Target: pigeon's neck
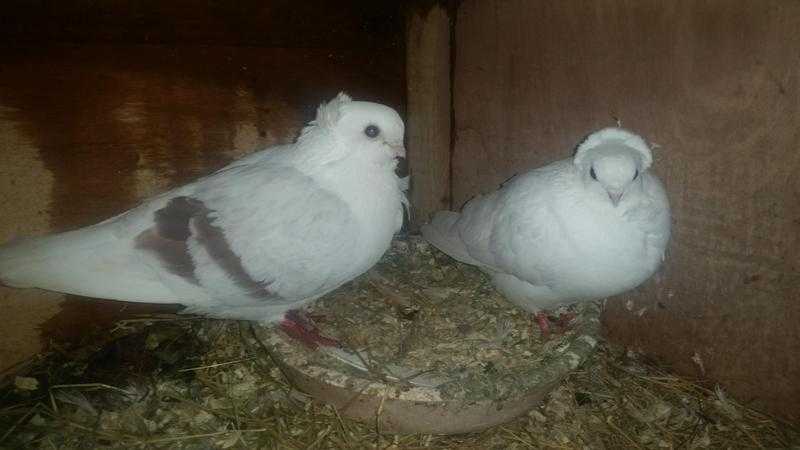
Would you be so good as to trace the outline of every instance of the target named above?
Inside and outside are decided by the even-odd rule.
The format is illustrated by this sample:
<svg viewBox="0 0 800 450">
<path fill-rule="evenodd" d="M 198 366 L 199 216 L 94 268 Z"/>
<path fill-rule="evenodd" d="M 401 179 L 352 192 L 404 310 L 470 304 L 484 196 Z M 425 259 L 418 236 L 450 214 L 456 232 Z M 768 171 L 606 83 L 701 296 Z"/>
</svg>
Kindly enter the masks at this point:
<svg viewBox="0 0 800 450">
<path fill-rule="evenodd" d="M 402 185 L 395 172 L 397 162 L 381 152 L 365 152 L 353 151 L 345 152 L 334 139 L 327 139 L 323 134 L 311 134 L 306 136 L 299 147 L 296 157 L 304 161 L 294 165 L 317 181 L 325 188 L 337 194 L 355 208 L 380 215 L 385 212 L 381 210 L 387 208 L 399 209 L 404 196 L 401 191 Z M 380 207 L 375 205 L 385 205 Z"/>
<path fill-rule="evenodd" d="M 396 162 L 385 158 L 377 159 L 372 159 L 360 157 L 349 157 L 325 165 L 319 173 L 330 179 L 332 184 L 337 187 L 341 187 L 343 191 L 359 197 L 386 196 L 388 192 L 399 191 L 400 181 L 395 172 Z"/>
</svg>

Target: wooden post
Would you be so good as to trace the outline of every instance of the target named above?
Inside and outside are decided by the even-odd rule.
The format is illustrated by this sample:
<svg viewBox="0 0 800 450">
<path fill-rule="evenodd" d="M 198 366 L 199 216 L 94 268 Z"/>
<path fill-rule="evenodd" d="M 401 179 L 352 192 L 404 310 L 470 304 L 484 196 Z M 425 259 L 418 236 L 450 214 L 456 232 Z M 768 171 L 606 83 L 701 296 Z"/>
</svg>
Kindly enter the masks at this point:
<svg viewBox="0 0 800 450">
<path fill-rule="evenodd" d="M 450 20 L 446 8 L 437 4 L 431 7 L 417 8 L 410 13 L 407 32 L 407 89 L 408 93 L 407 124 L 408 159 L 411 177 L 411 189 L 410 198 L 412 205 L 411 230 L 417 230 L 420 224 L 427 222 L 433 212 L 442 209 L 449 209 L 451 205 L 450 184 L 450 161 L 451 139 Z"/>
</svg>

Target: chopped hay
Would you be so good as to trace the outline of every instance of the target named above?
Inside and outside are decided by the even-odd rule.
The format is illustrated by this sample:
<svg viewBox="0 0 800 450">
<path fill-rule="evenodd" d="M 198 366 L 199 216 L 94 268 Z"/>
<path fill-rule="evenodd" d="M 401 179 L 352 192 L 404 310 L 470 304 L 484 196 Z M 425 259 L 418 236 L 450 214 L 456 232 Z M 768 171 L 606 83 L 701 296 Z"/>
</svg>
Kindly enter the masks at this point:
<svg viewBox="0 0 800 450">
<path fill-rule="evenodd" d="M 786 448 L 800 444 L 800 431 L 743 406 L 728 398 L 720 388 L 710 390 L 601 344 L 599 351 L 549 395 L 544 404 L 517 420 L 479 433 L 456 436 L 413 435 L 382 435 L 373 426 L 341 418 L 333 408 L 318 403 L 288 385 L 275 365 L 248 344 L 249 324 L 233 322 L 183 321 L 138 324 L 130 336 L 150 337 L 166 327 L 172 333 L 177 329 L 212 346 L 206 355 L 189 355 L 171 364 L 159 356 L 147 358 L 163 362 L 163 366 L 144 372 L 129 372 L 127 382 L 118 377 L 116 386 L 99 381 L 112 375 L 97 368 L 98 361 L 72 359 L 71 354 L 53 353 L 30 369 L 26 377 L 37 379 L 39 387 L 32 390 L 9 386 L 0 393 L 0 448 L 198 448 L 317 448 L 326 449 L 365 448 L 460 448 L 464 449 L 583 448 Z M 132 369 L 128 361 L 121 361 L 120 372 Z M 162 342 L 152 350 L 157 353 L 168 342 Z"/>
<path fill-rule="evenodd" d="M 553 324 L 554 332 L 549 339 L 543 339 L 533 315 L 514 306 L 493 289 L 489 278 L 476 268 L 456 261 L 435 250 L 420 238 L 409 237 L 405 240 L 397 240 L 378 264 L 367 274 L 345 285 L 316 302 L 306 315 L 313 319 L 323 335 L 338 340 L 345 351 L 311 351 L 298 341 L 266 330 L 256 330 L 274 351 L 273 355 L 315 378 L 340 386 L 359 386 L 358 391 L 368 395 L 383 396 L 387 389 L 402 392 L 403 399 L 414 401 L 439 401 L 465 403 L 515 400 L 558 381 L 594 351 L 599 331 L 599 305 L 592 302 L 557 309 L 556 316 L 570 318 L 569 326 Z M 401 389 L 405 386 L 422 387 L 412 392 Z"/>
<path fill-rule="evenodd" d="M 0 448 L 137 448 L 204 449 L 212 448 L 347 449 L 375 448 L 390 449 L 443 448 L 477 449 L 569 448 L 787 448 L 800 445 L 800 430 L 747 408 L 728 398 L 721 388 L 708 389 L 701 384 L 675 376 L 633 354 L 612 348 L 603 342 L 581 367 L 571 373 L 547 398 L 541 406 L 514 421 L 477 433 L 454 436 L 384 434 L 373 424 L 360 423 L 341 417 L 333 407 L 321 404 L 292 388 L 254 337 L 255 329 L 250 323 L 178 317 L 154 317 L 124 321 L 114 331 L 101 336 L 91 344 L 70 349 L 56 348 L 30 365 L 19 377 L 7 377 L 7 385 L 0 390 Z M 497 340 L 497 370 L 523 367 L 502 359 L 503 350 L 523 339 L 538 340 L 536 333 L 506 333 L 505 327 L 520 331 L 528 325 L 469 323 L 469 331 L 479 337 L 473 342 Z M 373 357 L 422 369 L 434 363 L 435 357 L 411 341 L 404 350 L 378 341 L 370 350 Z M 479 274 L 443 268 L 442 277 L 431 271 L 431 282 L 453 283 L 458 280 L 446 278 L 468 274 L 459 284 L 473 285 L 475 292 L 493 295 Z M 398 313 L 425 317 L 425 298 L 397 306 Z M 516 320 L 529 320 L 511 308 L 499 312 Z M 381 267 L 382 276 L 392 279 L 398 275 L 385 265 Z M 330 321 L 345 320 L 344 316 L 320 322 L 325 332 L 334 333 L 334 328 L 325 328 Z M 388 325 L 402 331 L 403 324 L 389 318 Z M 467 361 L 466 353 L 455 352 L 454 358 Z M 453 263 L 437 260 L 437 267 L 447 267 Z M 370 282 L 354 285 L 374 289 Z"/>
</svg>

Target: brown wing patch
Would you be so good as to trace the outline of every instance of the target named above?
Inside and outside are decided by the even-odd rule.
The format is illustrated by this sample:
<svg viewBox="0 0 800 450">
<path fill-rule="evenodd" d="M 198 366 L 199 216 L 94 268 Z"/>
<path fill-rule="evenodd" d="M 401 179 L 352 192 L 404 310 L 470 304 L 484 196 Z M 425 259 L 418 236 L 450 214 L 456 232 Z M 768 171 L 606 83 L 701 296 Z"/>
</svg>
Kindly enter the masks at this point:
<svg viewBox="0 0 800 450">
<path fill-rule="evenodd" d="M 193 233 L 198 242 L 204 247 L 213 261 L 230 276 L 234 283 L 256 298 L 269 297 L 268 282 L 254 280 L 242 265 L 240 257 L 234 253 L 221 228 L 213 224 L 214 220 L 210 215 L 211 211 L 201 201 L 184 196 L 174 198 L 163 208 L 156 211 L 154 215 L 155 226 L 141 233 L 136 239 L 136 247 L 150 251 L 157 255 L 166 269 L 172 273 L 182 277 L 193 283 L 198 284 L 194 263 L 188 250 L 188 239 Z"/>
<path fill-rule="evenodd" d="M 165 269 L 174 274 L 182 277 L 195 284 L 199 284 L 195 274 L 195 268 L 194 263 L 189 253 L 187 241 L 191 234 L 190 221 L 193 216 L 201 212 L 202 202 L 194 201 L 188 197 L 175 197 L 164 208 L 157 210 L 154 214 L 155 226 L 148 229 L 138 235 L 135 240 L 135 247 L 153 252 L 161 261 Z"/>
<path fill-rule="evenodd" d="M 268 296 L 267 287 L 270 283 L 254 280 L 242 265 L 240 257 L 233 252 L 221 228 L 214 225 L 213 220 L 209 215 L 211 211 L 206 209 L 204 214 L 193 217 L 193 223 L 196 233 L 196 237 L 199 243 L 204 246 L 210 256 L 233 280 L 238 286 L 246 290 L 251 296 L 258 297 Z"/>
</svg>

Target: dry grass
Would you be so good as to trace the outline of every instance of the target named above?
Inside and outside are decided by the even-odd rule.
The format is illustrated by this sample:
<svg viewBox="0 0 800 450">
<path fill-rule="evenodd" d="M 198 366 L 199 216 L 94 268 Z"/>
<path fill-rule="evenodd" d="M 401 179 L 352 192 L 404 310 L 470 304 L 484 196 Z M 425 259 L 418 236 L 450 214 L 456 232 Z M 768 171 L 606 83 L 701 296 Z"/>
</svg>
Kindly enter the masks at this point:
<svg viewBox="0 0 800 450">
<path fill-rule="evenodd" d="M 599 331 L 599 303 L 589 302 L 549 311 L 555 320 L 550 338 L 543 337 L 533 315 L 513 305 L 493 288 L 489 277 L 475 267 L 457 262 L 435 249 L 420 238 L 409 237 L 395 242 L 379 263 L 366 274 L 332 292 L 310 306 L 306 316 L 312 318 L 322 335 L 336 339 L 343 347 L 334 356 L 325 351 L 310 351 L 297 339 L 283 339 L 265 329 L 264 341 L 272 345 L 276 356 L 293 368 L 335 385 L 359 382 L 374 383 L 365 395 L 379 395 L 374 390 L 385 391 L 384 380 L 412 379 L 411 384 L 430 388 L 416 399 L 423 401 L 428 395 L 455 403 L 516 401 L 552 380 L 558 380 L 593 351 Z"/>
<path fill-rule="evenodd" d="M 249 324 L 234 322 L 181 320 L 131 324 L 124 337 L 93 351 L 81 349 L 67 353 L 54 353 L 35 364 L 26 377 L 3 389 L 0 413 L 0 446 L 7 448 L 263 448 L 267 449 L 454 448 L 467 449 L 580 448 L 787 448 L 800 443 L 798 430 L 736 403 L 718 389 L 709 389 L 666 372 L 635 357 L 604 347 L 553 391 L 542 406 L 516 420 L 480 433 L 456 436 L 382 434 L 372 425 L 344 419 L 331 407 L 316 402 L 289 386 L 273 363 L 249 343 Z M 199 353 L 176 359 L 186 339 L 200 340 Z M 141 348 L 120 349 L 120 342 Z M 141 358 L 121 358 L 121 353 Z M 109 345 L 117 349 L 108 354 Z"/>
</svg>

